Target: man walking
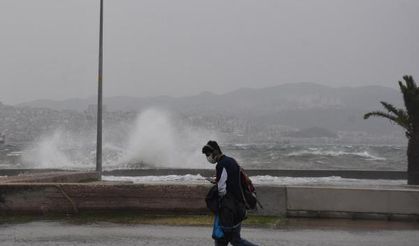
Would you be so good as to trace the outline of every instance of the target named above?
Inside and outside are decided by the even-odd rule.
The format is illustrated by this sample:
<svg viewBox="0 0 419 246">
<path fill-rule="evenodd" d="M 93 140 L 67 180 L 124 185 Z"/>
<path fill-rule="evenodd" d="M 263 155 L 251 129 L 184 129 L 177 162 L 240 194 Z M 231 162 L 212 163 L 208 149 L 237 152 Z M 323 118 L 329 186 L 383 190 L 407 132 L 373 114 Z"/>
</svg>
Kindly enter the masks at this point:
<svg viewBox="0 0 419 246">
<path fill-rule="evenodd" d="M 212 164 L 216 164 L 216 183 L 218 188 L 219 204 L 218 214 L 219 216 L 221 225 L 224 233 L 224 237 L 220 239 L 215 239 L 215 245 L 218 246 L 228 245 L 230 243 L 235 246 L 253 246 L 255 245 L 241 238 L 240 234 L 241 228 L 241 223 L 246 217 L 246 210 L 243 199 L 240 184 L 240 167 L 234 159 L 223 154 L 219 146 L 216 141 L 209 141 L 202 149 L 202 153 L 206 155 L 207 160 Z"/>
</svg>

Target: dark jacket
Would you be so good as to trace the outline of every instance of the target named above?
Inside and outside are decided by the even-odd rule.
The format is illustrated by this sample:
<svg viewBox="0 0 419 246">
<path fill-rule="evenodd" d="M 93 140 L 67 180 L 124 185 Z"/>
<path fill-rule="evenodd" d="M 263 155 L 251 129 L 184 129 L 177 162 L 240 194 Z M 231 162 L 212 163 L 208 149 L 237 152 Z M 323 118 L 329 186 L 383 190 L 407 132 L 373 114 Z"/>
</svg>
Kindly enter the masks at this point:
<svg viewBox="0 0 419 246">
<path fill-rule="evenodd" d="M 240 168 L 236 161 L 232 158 L 224 155 L 217 163 L 216 170 L 216 179 L 219 185 L 224 185 L 226 190 L 225 196 L 219 196 L 219 204 L 218 213 L 220 216 L 220 222 L 224 230 L 228 230 L 240 225 L 241 221 L 246 218 L 246 209 L 243 200 L 240 186 L 239 182 L 240 178 Z M 219 181 L 223 179 L 222 178 L 222 174 L 224 171 L 224 183 Z"/>
<path fill-rule="evenodd" d="M 246 219 L 247 213 L 247 211 L 243 202 L 239 201 L 233 196 L 232 197 L 231 193 L 227 193 L 220 201 L 220 206 L 218 210 L 218 213 L 220 217 L 220 223 L 224 231 L 228 232 L 227 231 L 235 228 L 238 227 L 243 220 Z"/>
<path fill-rule="evenodd" d="M 220 204 L 219 203 L 218 189 L 217 185 L 214 185 L 208 192 L 208 193 L 205 199 L 207 207 L 212 213 L 217 214 L 219 209 Z"/>
<path fill-rule="evenodd" d="M 208 209 L 215 214 L 218 214 L 220 217 L 220 223 L 224 230 L 232 229 L 238 226 L 241 222 L 241 221 L 245 219 L 247 215 L 246 209 L 244 204 L 236 199 L 236 198 L 229 193 L 221 198 L 219 197 L 218 192 L 218 188 L 215 184 L 209 191 L 206 197 L 206 204 Z"/>
<path fill-rule="evenodd" d="M 240 167 L 234 159 L 230 157 L 223 155 L 219 161 L 217 162 L 216 169 L 216 177 L 217 183 L 220 179 L 224 168 L 226 170 L 227 174 L 226 187 L 227 193 L 234 196 L 238 201 L 243 201 L 241 191 L 239 184 Z"/>
</svg>

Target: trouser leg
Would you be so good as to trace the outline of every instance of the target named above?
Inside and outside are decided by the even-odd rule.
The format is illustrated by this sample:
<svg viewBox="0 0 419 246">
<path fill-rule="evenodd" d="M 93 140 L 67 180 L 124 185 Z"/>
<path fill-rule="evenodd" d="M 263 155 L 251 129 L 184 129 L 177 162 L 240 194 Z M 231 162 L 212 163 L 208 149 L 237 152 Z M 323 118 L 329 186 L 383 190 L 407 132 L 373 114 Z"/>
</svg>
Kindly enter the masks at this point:
<svg viewBox="0 0 419 246">
<path fill-rule="evenodd" d="M 220 240 L 215 240 L 215 246 L 226 246 L 228 245 L 228 241 L 224 239 L 218 239 Z"/>
<path fill-rule="evenodd" d="M 230 243 L 234 246 L 256 246 L 256 245 L 244 239 L 242 239 L 240 234 L 241 230 L 241 226 L 240 226 L 236 228 L 231 232 L 231 239 Z"/>
</svg>

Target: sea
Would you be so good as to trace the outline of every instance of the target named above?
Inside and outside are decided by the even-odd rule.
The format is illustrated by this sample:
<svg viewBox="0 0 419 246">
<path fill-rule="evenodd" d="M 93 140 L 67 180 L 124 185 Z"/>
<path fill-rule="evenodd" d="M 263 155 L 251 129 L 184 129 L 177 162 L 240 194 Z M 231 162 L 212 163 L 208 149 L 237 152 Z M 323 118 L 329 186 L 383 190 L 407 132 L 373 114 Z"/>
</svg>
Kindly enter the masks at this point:
<svg viewBox="0 0 419 246">
<path fill-rule="evenodd" d="M 244 169 L 303 170 L 366 170 L 389 171 L 403 171 L 407 170 L 406 146 L 400 145 L 343 144 L 305 144 L 271 143 L 226 144 L 222 146 L 224 153 L 236 159 Z M 407 180 L 368 180 L 343 178 L 338 176 L 320 177 L 277 177 L 261 175 L 251 177 L 255 184 L 288 185 L 347 185 L 352 186 L 375 185 L 379 186 L 386 185 L 404 186 Z M 105 147 L 104 152 L 104 170 L 125 169 L 146 169 L 173 168 L 214 169 L 213 165 L 207 163 L 202 153 L 190 153 L 198 159 L 198 165 L 187 166 L 181 158 L 177 162 L 166 165 L 160 162 L 158 166 L 142 162 L 133 162 L 125 163 L 118 161 L 123 154 L 119 148 L 113 148 L 109 152 Z M 70 151 L 62 150 L 57 153 L 51 153 L 52 150 L 47 151 L 47 156 L 58 157 L 60 158 L 48 160 L 49 165 L 42 164 L 41 168 L 53 168 L 77 170 L 94 169 L 94 149 L 84 150 L 84 153 L 91 153 L 86 157 L 74 149 Z M 141 183 L 195 183 L 202 184 L 208 181 L 200 174 L 193 173 L 184 175 L 136 176 L 125 177 L 121 176 L 104 176 L 102 180 L 111 181 Z M 16 169 L 39 168 L 35 163 L 23 163 L 20 157 L 25 155 L 24 151 L 13 151 L 1 159 L 0 169 Z M 54 165 L 57 163 L 65 163 L 65 165 Z M 64 158 L 66 162 L 60 162 Z"/>
<path fill-rule="evenodd" d="M 240 165 L 248 169 L 320 170 L 368 170 L 391 171 L 405 171 L 407 167 L 406 146 L 402 145 L 336 144 L 295 144 L 273 143 L 253 143 L 239 144 L 235 143 L 223 145 L 222 149 L 225 154 L 236 159 Z M 35 153 L 33 159 L 23 150 L 2 153 L 0 160 L 0 168 L 49 168 L 72 169 L 91 169 L 95 164 L 95 149 L 93 148 L 69 149 L 46 148 L 41 150 L 42 158 L 39 158 L 40 153 Z M 207 169 L 214 168 L 207 163 L 199 148 L 192 150 L 193 152 L 180 155 L 168 155 L 171 163 L 147 163 L 143 161 L 123 161 L 123 148 L 108 148 L 104 145 L 103 154 L 104 169 L 111 169 L 172 168 L 198 168 Z M 188 164 L 188 158 L 193 157 L 193 164 Z"/>
<path fill-rule="evenodd" d="M 350 145 L 322 144 L 324 145 L 306 144 L 301 144 L 297 145 L 289 144 L 275 144 L 271 143 L 259 144 L 231 144 L 223 146 L 224 152 L 238 160 L 239 164 L 247 169 L 269 169 L 292 170 L 359 170 L 398 171 L 405 171 L 407 166 L 406 153 L 406 147 L 399 145 L 370 145 L 366 144 Z M 339 176 L 315 177 L 278 177 L 267 175 L 256 175 L 251 177 L 253 183 L 257 185 L 267 184 L 272 185 L 295 185 L 312 186 L 325 185 L 359 187 L 401 187 L 406 186 L 406 180 L 402 179 L 391 180 L 383 179 L 365 179 L 343 178 Z M 104 176 L 102 180 L 109 181 L 140 183 L 172 183 L 177 184 L 182 183 L 203 184 L 208 182 L 201 174 L 187 174 L 185 175 L 143 176 Z"/>
<path fill-rule="evenodd" d="M 359 144 L 355 145 L 339 144 L 281 144 L 264 143 L 260 144 L 231 144 L 224 147 L 226 153 L 239 160 L 242 166 L 253 169 L 284 169 L 307 170 L 369 170 L 392 171 L 405 171 L 407 168 L 406 146 L 400 145 L 377 145 Z"/>
</svg>

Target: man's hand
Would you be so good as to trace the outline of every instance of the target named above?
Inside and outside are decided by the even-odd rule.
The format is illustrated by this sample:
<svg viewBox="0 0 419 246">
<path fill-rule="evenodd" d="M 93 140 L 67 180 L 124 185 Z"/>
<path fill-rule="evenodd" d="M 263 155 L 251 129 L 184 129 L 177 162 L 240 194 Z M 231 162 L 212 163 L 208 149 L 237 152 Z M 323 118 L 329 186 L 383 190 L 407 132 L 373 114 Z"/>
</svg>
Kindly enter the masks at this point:
<svg viewBox="0 0 419 246">
<path fill-rule="evenodd" d="M 216 178 L 214 177 L 205 177 L 206 180 L 213 184 L 216 184 Z"/>
</svg>

